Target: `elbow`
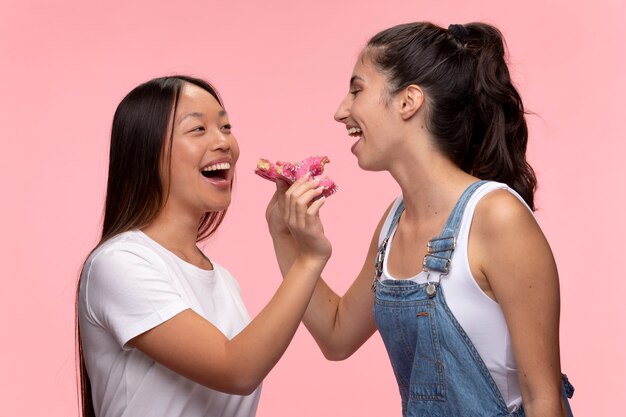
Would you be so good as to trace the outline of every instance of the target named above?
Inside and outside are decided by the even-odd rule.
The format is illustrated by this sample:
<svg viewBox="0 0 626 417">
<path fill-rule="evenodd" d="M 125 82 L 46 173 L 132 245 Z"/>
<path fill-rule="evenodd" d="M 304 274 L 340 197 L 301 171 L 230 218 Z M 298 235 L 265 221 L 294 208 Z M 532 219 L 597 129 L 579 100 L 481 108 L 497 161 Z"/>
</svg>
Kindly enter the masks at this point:
<svg viewBox="0 0 626 417">
<path fill-rule="evenodd" d="M 226 394 L 243 396 L 247 396 L 255 392 L 262 382 L 263 378 L 252 375 L 246 375 L 242 373 L 235 372 L 223 375 L 219 378 L 219 382 L 214 378 L 207 380 L 197 380 L 195 381 L 209 388 Z"/>
<path fill-rule="evenodd" d="M 236 387 L 231 394 L 243 396 L 247 396 L 252 394 L 256 391 L 259 386 L 261 382 L 259 381 L 258 383 L 246 384 L 242 384 Z"/>
<path fill-rule="evenodd" d="M 246 375 L 246 372 L 240 373 L 235 373 L 232 378 L 230 383 L 231 389 L 229 391 L 230 394 L 245 396 L 251 395 L 261 384 L 263 380 L 264 376 L 255 375 L 251 373 Z"/>
<path fill-rule="evenodd" d="M 350 357 L 354 352 L 354 350 L 345 349 L 339 348 L 321 348 L 322 352 L 325 358 L 330 361 L 342 361 Z"/>
<path fill-rule="evenodd" d="M 238 378 L 233 380 L 219 391 L 229 394 L 242 396 L 246 396 L 250 395 L 255 392 L 260 385 L 262 380 L 242 378 Z"/>
<path fill-rule="evenodd" d="M 326 354 L 325 352 L 324 357 L 329 361 L 342 361 L 348 358 L 349 356 L 350 355 L 334 354 Z"/>
</svg>

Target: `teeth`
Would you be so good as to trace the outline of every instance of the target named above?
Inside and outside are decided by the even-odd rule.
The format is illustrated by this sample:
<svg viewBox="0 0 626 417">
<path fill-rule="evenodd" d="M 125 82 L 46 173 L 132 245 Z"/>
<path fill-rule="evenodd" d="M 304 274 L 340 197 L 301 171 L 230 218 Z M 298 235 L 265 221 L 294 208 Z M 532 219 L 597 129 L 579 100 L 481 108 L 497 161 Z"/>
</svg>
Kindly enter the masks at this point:
<svg viewBox="0 0 626 417">
<path fill-rule="evenodd" d="M 360 128 L 356 127 L 352 127 L 348 129 L 349 136 L 350 135 L 354 135 L 362 133 L 362 130 Z"/>
<path fill-rule="evenodd" d="M 202 169 L 202 171 L 210 171 L 223 170 L 230 169 L 230 163 L 226 162 L 224 163 L 220 163 L 212 165 L 207 166 Z"/>
</svg>

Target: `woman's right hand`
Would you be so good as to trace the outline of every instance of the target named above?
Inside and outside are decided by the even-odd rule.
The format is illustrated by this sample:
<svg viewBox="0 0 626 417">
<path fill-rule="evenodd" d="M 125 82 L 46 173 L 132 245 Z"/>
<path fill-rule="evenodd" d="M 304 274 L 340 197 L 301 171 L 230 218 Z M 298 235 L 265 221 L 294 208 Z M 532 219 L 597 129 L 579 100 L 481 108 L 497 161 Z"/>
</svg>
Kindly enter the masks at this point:
<svg viewBox="0 0 626 417">
<path fill-rule="evenodd" d="M 322 194 L 323 188 L 319 186 L 319 180 L 309 181 L 309 176 L 307 175 L 294 182 L 280 197 L 279 190 L 274 210 L 282 211 L 283 220 L 297 244 L 300 255 L 313 258 L 325 262 L 331 257 L 332 247 L 329 240 L 325 237 L 323 226 L 319 216 L 319 210 L 325 202 L 325 198 Z M 269 217 L 273 217 L 272 212 Z"/>
<path fill-rule="evenodd" d="M 308 182 L 306 177 L 287 188 L 286 184 L 278 184 L 278 190 L 268 207 L 267 214 L 268 222 L 276 222 L 275 226 L 285 228 L 287 236 L 294 241 L 289 246 L 289 266 L 282 283 L 266 307 L 234 338 L 228 339 L 212 324 L 189 308 L 159 325 L 132 339 L 129 343 L 153 359 L 180 374 L 212 389 L 238 395 L 248 395 L 254 391 L 283 354 L 297 329 L 315 290 L 321 273 L 331 254 L 331 244 L 325 236 L 318 212 L 326 199 L 320 197 L 322 190 L 317 182 Z"/>
</svg>

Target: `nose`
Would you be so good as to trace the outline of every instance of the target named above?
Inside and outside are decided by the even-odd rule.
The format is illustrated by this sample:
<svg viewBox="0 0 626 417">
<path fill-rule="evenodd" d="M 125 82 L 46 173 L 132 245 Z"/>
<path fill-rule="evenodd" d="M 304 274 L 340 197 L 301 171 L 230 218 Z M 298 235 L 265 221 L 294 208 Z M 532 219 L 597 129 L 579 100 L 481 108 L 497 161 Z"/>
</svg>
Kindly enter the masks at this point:
<svg viewBox="0 0 626 417">
<path fill-rule="evenodd" d="M 342 123 L 346 123 L 346 119 L 347 119 L 350 113 L 349 111 L 350 107 L 349 102 L 349 97 L 350 96 L 346 95 L 339 105 L 339 106 L 336 111 L 334 117 L 335 121 Z"/>
<path fill-rule="evenodd" d="M 211 142 L 211 149 L 214 151 L 222 151 L 226 152 L 230 150 L 232 145 L 231 144 L 231 140 L 229 136 L 233 135 L 225 135 L 223 132 L 219 131 Z"/>
</svg>

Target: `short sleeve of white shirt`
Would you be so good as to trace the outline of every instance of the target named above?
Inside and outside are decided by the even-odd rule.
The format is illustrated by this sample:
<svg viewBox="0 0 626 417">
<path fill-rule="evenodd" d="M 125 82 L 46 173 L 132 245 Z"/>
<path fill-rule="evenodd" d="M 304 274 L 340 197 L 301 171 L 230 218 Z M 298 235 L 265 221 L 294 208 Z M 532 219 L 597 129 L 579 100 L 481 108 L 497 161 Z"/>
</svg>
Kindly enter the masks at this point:
<svg viewBox="0 0 626 417">
<path fill-rule="evenodd" d="M 133 338 L 157 326 L 190 307 L 181 297 L 169 275 L 166 266 L 156 253 L 149 248 L 135 243 L 126 242 L 122 245 L 115 243 L 95 254 L 89 261 L 85 271 L 85 300 L 88 316 L 94 323 L 109 330 L 120 346 L 125 348 L 126 343 Z"/>
</svg>

